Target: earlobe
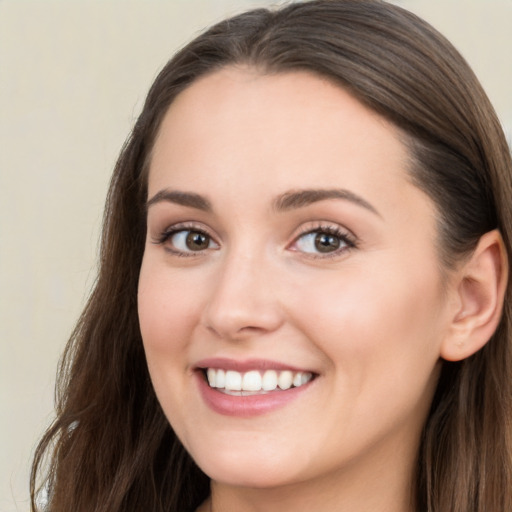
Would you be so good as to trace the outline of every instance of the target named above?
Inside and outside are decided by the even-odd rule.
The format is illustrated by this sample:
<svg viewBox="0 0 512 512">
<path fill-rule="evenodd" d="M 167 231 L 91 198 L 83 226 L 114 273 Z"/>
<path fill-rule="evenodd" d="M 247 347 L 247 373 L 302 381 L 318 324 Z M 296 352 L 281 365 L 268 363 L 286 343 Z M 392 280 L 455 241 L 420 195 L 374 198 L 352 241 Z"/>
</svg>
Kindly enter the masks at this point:
<svg viewBox="0 0 512 512">
<path fill-rule="evenodd" d="M 498 326 L 501 316 L 504 298 L 508 280 L 508 258 L 501 234 L 497 229 L 487 233 L 481 237 L 474 252 L 457 273 L 456 289 L 457 297 L 457 309 L 451 320 L 449 331 L 442 343 L 440 356 L 444 359 L 450 361 L 460 361 L 472 355 L 482 348 L 489 340 Z"/>
</svg>

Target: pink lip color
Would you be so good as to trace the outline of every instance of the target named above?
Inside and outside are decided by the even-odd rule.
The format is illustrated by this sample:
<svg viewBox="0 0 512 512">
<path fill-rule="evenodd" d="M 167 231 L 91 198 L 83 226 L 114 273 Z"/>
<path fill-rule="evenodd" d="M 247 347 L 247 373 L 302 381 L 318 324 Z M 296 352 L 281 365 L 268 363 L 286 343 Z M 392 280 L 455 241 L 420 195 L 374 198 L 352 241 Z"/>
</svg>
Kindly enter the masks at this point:
<svg viewBox="0 0 512 512">
<path fill-rule="evenodd" d="M 208 407 L 218 414 L 237 417 L 245 418 L 264 414 L 285 406 L 296 399 L 309 388 L 313 381 L 299 387 L 291 388 L 287 390 L 277 390 L 263 394 L 259 394 L 246 396 L 226 394 L 209 386 L 204 377 L 203 372 L 198 370 L 195 374 L 201 396 Z M 198 368 L 219 368 L 240 371 L 274 369 L 278 370 L 285 369 L 291 370 L 292 368 L 267 361 L 256 360 L 240 362 L 229 360 L 212 359 L 199 362 Z"/>
<path fill-rule="evenodd" d="M 208 384 L 204 379 L 201 373 L 197 371 L 197 379 L 200 392 L 205 403 L 215 412 L 223 415 L 241 417 L 250 417 L 263 414 L 285 406 L 295 399 L 308 388 L 311 382 L 302 386 L 283 391 L 276 390 L 266 394 L 245 396 L 229 395 L 212 388 Z"/>
<path fill-rule="evenodd" d="M 258 370 L 262 371 L 269 370 L 273 370 L 280 371 L 289 370 L 293 372 L 304 371 L 311 371 L 264 359 L 250 359 L 239 361 L 227 358 L 208 358 L 198 362 L 195 366 L 202 369 L 211 368 L 228 370 L 232 370 L 240 372 L 244 372 L 252 370 Z"/>
</svg>

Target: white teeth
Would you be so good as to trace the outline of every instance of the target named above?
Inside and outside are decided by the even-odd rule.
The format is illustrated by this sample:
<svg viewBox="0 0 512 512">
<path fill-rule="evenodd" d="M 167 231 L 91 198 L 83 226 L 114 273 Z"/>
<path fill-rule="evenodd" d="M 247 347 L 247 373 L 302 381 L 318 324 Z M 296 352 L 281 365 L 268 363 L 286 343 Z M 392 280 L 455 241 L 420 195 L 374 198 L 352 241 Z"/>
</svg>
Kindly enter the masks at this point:
<svg viewBox="0 0 512 512">
<path fill-rule="evenodd" d="M 242 376 L 239 372 L 228 370 L 225 374 L 225 384 L 224 388 L 228 390 L 237 391 L 242 390 Z"/>
<path fill-rule="evenodd" d="M 277 387 L 278 379 L 277 372 L 273 370 L 268 370 L 264 373 L 262 381 L 262 389 L 265 391 L 272 391 L 276 389 Z"/>
<path fill-rule="evenodd" d="M 216 378 L 215 387 L 218 388 L 223 388 L 225 387 L 226 375 L 224 370 L 219 369 L 217 370 L 216 371 Z"/>
<path fill-rule="evenodd" d="M 257 391 L 261 390 L 262 384 L 262 377 L 258 371 L 250 371 L 245 373 L 242 380 L 242 389 L 246 391 Z"/>
<path fill-rule="evenodd" d="M 207 371 L 207 377 L 209 385 L 213 388 L 217 387 L 216 384 L 216 370 L 212 368 L 208 368 Z"/>
<path fill-rule="evenodd" d="M 262 374 L 257 370 L 253 370 L 243 373 L 231 370 L 226 370 L 211 368 L 207 368 L 206 373 L 208 382 L 211 388 L 223 389 L 226 391 L 241 391 L 256 392 L 261 391 L 266 392 L 273 391 L 277 389 L 286 390 L 292 387 L 299 387 L 309 382 L 313 377 L 312 373 L 308 372 L 293 372 L 289 370 L 280 371 L 272 370 L 267 370 Z"/>
<path fill-rule="evenodd" d="M 284 371 L 282 372 L 281 372 L 278 378 L 278 385 L 280 389 L 285 390 L 289 389 L 292 385 L 293 379 L 293 375 L 291 371 Z"/>
</svg>

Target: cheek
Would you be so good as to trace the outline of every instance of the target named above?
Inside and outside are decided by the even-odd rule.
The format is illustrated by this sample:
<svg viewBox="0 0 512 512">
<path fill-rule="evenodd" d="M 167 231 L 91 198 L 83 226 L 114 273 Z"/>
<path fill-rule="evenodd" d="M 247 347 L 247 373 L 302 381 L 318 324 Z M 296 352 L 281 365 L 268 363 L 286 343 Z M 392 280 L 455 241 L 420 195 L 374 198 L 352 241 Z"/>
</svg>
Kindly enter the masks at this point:
<svg viewBox="0 0 512 512">
<path fill-rule="evenodd" d="M 328 357 L 332 366 L 338 370 L 334 375 L 348 379 L 354 393 L 360 393 L 374 386 L 377 380 L 382 389 L 401 386 L 406 381 L 416 382 L 419 386 L 426 385 L 439 357 L 439 348 L 443 332 L 443 324 L 441 311 L 443 299 L 436 271 L 409 269 L 405 266 L 398 266 L 395 270 L 391 264 L 373 269 L 367 264 L 362 272 L 355 268 L 349 270 L 342 276 L 323 280 L 308 288 L 313 292 L 307 297 L 297 297 L 296 310 L 304 312 L 298 321 L 308 336 Z M 385 273 L 380 268 L 385 268 L 389 271 Z"/>
<path fill-rule="evenodd" d="M 198 291 L 193 285 L 193 281 L 185 286 L 180 282 L 176 273 L 164 268 L 158 263 L 152 264 L 150 259 L 145 257 L 141 269 L 138 294 L 138 310 L 140 327 L 145 348 L 149 360 L 152 353 L 175 353 L 184 347 L 186 334 L 192 330 L 197 318 L 197 307 L 195 307 L 199 300 Z"/>
<path fill-rule="evenodd" d="M 141 333 L 149 371 L 156 394 L 166 416 L 175 429 L 181 430 L 182 412 L 188 408 L 191 401 L 189 381 L 190 377 L 190 360 L 189 353 L 191 336 L 197 323 L 198 290 L 186 283 L 181 282 L 177 274 L 158 261 L 145 256 L 141 269 L 138 294 L 138 310 Z"/>
<path fill-rule="evenodd" d="M 392 283 L 369 272 L 365 274 L 346 278 L 341 286 L 326 285 L 323 294 L 313 297 L 308 306 L 303 305 L 302 311 L 308 311 L 308 336 L 328 358 L 332 370 L 328 374 L 337 400 L 332 413 L 334 420 L 329 429 L 334 440 L 342 429 L 356 447 L 363 440 L 398 432 L 397 438 L 419 435 L 430 405 L 437 380 L 441 326 L 437 323 L 438 293 L 432 282 L 425 282 L 422 276 L 415 276 L 417 287 L 396 281 Z M 330 399 L 324 404 L 327 410 Z"/>
</svg>

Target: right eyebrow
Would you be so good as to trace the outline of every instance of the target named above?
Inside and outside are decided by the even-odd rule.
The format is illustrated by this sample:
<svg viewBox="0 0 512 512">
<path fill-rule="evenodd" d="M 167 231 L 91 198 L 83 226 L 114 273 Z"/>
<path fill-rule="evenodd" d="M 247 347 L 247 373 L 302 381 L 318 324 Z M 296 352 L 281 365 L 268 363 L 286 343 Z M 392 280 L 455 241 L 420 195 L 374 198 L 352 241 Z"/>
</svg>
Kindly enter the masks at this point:
<svg viewBox="0 0 512 512">
<path fill-rule="evenodd" d="M 211 203 L 205 197 L 195 193 L 172 190 L 166 189 L 162 189 L 146 202 L 146 211 L 155 204 L 162 202 L 169 202 L 192 208 L 193 208 L 208 212 L 212 211 Z"/>
<path fill-rule="evenodd" d="M 377 209 L 362 197 L 346 189 L 305 189 L 303 190 L 293 190 L 280 195 L 274 200 L 274 209 L 278 211 L 285 211 L 305 207 L 316 202 L 333 199 L 339 199 L 348 201 L 353 203 L 370 211 L 380 217 L 381 216 Z"/>
</svg>

